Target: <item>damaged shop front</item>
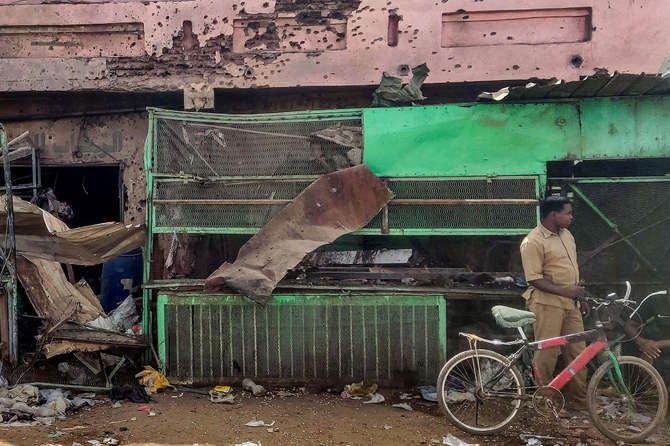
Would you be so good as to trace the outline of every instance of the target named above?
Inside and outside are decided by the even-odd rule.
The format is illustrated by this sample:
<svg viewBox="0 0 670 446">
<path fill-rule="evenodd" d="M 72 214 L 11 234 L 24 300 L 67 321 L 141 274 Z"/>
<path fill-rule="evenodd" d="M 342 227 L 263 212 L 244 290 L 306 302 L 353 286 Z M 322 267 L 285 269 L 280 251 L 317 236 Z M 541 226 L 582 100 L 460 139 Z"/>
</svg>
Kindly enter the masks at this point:
<svg viewBox="0 0 670 446">
<path fill-rule="evenodd" d="M 446 357 L 460 350 L 456 333 L 474 325 L 489 331 L 488 307 L 503 302 L 522 307 L 523 279 L 517 244 L 538 222 L 537 200 L 547 193 L 562 193 L 574 198 L 576 213 L 575 230 L 584 274 L 594 292 L 611 291 L 629 278 L 644 288 L 658 287 L 668 258 L 660 225 L 670 210 L 662 198 L 668 195 L 669 150 L 663 124 L 668 116 L 667 79 L 657 76 L 612 75 L 559 85 L 522 88 L 529 98 L 549 90 L 572 91 L 571 99 L 556 101 L 550 95 L 531 102 L 503 102 L 251 115 L 220 115 L 151 109 L 145 162 L 148 188 L 144 310 L 144 331 L 154 334 L 166 374 L 176 382 L 201 383 L 234 382 L 250 375 L 265 381 L 373 382 L 395 384 L 433 383 Z M 623 85 L 647 85 L 648 97 L 599 97 L 596 92 Z"/>
<path fill-rule="evenodd" d="M 139 357 L 150 345 L 140 333 L 140 316 L 136 310 L 135 299 L 141 284 L 141 276 L 135 285 L 127 275 L 106 276 L 110 286 L 100 294 L 99 266 L 103 265 L 102 281 L 118 259 L 140 250 L 145 238 L 144 226 L 110 222 L 69 227 L 65 222 L 77 224 L 74 211 L 67 203 L 60 201 L 50 186 L 55 185 L 43 177 L 34 135 L 27 131 L 9 141 L 4 128 L 0 128 L 0 137 L 4 153 L 4 163 L 5 193 L 0 199 L 0 242 L 3 265 L 1 272 L 3 285 L 0 316 L 0 354 L 11 367 L 5 367 L 1 377 L 4 382 L 33 394 L 39 388 L 60 388 L 52 402 L 72 407 L 73 402 L 65 398 L 62 389 L 108 392 L 112 389 L 112 379 L 125 362 Z M 45 398 L 48 391 L 26 406 L 14 408 L 14 404 L 27 403 L 15 395 L 2 395 L 2 416 L 5 421 L 44 418 L 51 419 L 56 413 L 46 407 L 41 411 L 35 404 Z M 31 183 L 20 177 L 12 181 L 12 162 L 32 154 L 32 166 L 20 166 L 19 169 L 32 168 Z M 102 306 L 113 301 L 112 312 L 105 311 Z M 98 273 L 93 281 L 85 275 Z M 67 409 L 63 406 L 60 416 Z"/>
</svg>

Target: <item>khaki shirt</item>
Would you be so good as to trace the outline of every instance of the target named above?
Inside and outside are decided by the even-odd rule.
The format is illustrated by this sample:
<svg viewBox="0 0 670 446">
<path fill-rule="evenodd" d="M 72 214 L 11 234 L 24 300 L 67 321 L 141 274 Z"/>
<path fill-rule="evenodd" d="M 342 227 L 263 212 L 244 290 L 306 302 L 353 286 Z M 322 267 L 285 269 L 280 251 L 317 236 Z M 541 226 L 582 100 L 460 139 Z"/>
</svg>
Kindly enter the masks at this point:
<svg viewBox="0 0 670 446">
<path fill-rule="evenodd" d="M 552 232 L 540 224 L 527 235 L 522 242 L 520 248 L 525 277 L 527 282 L 543 278 L 547 279 L 559 286 L 576 286 L 579 282 L 579 275 L 575 239 L 567 229 L 560 229 L 558 234 Z M 568 309 L 573 309 L 577 307 L 577 302 L 572 299 L 550 293 L 544 292 L 530 285 L 523 295 L 526 300 L 532 299 L 538 303 Z"/>
</svg>

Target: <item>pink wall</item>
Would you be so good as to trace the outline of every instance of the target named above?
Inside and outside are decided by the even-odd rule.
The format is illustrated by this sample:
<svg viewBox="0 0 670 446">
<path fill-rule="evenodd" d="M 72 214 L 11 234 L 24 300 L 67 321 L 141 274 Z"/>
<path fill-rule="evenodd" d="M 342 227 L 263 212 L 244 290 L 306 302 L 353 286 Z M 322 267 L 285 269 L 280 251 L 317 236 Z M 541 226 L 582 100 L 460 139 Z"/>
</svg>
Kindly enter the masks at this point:
<svg viewBox="0 0 670 446">
<path fill-rule="evenodd" d="M 0 91 L 34 91 L 88 89 L 139 90 L 176 90 L 192 84 L 204 84 L 207 88 L 369 85 L 378 83 L 383 71 L 398 75 L 400 66 L 426 62 L 431 70 L 428 83 L 501 80 L 556 77 L 571 80 L 593 73 L 595 68 L 624 72 L 656 72 L 670 49 L 670 9 L 665 1 L 651 0 L 478 0 L 336 0 L 318 1 L 296 0 L 262 0 L 234 1 L 208 0 L 147 2 L 128 0 L 109 1 L 83 0 L 53 4 L 28 0 L 19 5 L 0 5 Z M 389 46 L 389 21 L 398 23 L 397 46 Z"/>
</svg>

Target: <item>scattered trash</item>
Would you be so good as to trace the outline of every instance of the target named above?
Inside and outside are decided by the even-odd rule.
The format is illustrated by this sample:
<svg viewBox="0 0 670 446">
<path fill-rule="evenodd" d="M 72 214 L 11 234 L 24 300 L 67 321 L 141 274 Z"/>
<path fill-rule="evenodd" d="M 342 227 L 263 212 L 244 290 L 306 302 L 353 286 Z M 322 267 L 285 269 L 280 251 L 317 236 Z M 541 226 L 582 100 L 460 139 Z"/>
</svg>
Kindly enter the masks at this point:
<svg viewBox="0 0 670 446">
<path fill-rule="evenodd" d="M 526 442 L 526 446 L 541 446 L 542 444 L 541 440 L 538 439 L 533 437 L 534 438 L 529 438 Z"/>
<path fill-rule="evenodd" d="M 295 393 L 289 392 L 287 391 L 281 390 L 277 392 L 276 391 L 276 395 L 283 398 L 284 397 L 286 397 L 299 396 Z"/>
<path fill-rule="evenodd" d="M 139 384 L 145 386 L 145 388 L 149 389 L 151 393 L 157 393 L 160 391 L 162 391 L 168 387 L 172 387 L 166 377 L 159 372 L 154 369 L 150 366 L 145 366 L 144 370 L 135 375 L 136 378 L 140 378 L 139 380 Z"/>
<path fill-rule="evenodd" d="M 354 396 L 350 394 L 345 390 L 340 394 L 343 399 L 349 399 L 358 400 L 363 399 L 359 396 Z"/>
<path fill-rule="evenodd" d="M 398 404 L 393 404 L 392 407 L 400 408 L 409 411 L 413 411 L 413 410 L 409 404 L 405 403 L 400 403 Z"/>
<path fill-rule="evenodd" d="M 274 431 L 274 429 L 270 427 L 271 428 L 267 428 L 266 431 L 269 433 L 273 433 Z"/>
<path fill-rule="evenodd" d="M 179 398 L 183 397 L 184 393 L 182 392 L 178 395 L 172 395 L 171 398 Z"/>
<path fill-rule="evenodd" d="M 529 433 L 521 433 L 519 436 L 520 440 L 529 444 L 528 442 L 532 439 L 542 440 L 553 441 L 564 441 L 564 439 L 561 439 L 557 437 L 549 436 L 537 435 Z"/>
<path fill-rule="evenodd" d="M 117 408 L 121 407 L 121 403 L 117 401 L 116 401 L 111 404 L 112 409 L 113 408 Z"/>
<path fill-rule="evenodd" d="M 27 384 L 21 384 L 23 385 L 18 385 L 9 390 L 8 394 L 8 398 L 15 400 L 17 402 L 22 402 L 30 405 L 38 403 L 40 398 L 40 393 L 38 388 L 34 386 Z"/>
<path fill-rule="evenodd" d="M 225 392 L 214 390 L 210 390 L 209 394 L 209 398 L 212 403 L 219 403 L 234 404 L 235 396 L 228 393 L 229 392 Z"/>
<path fill-rule="evenodd" d="M 479 446 L 479 444 L 473 444 L 467 443 L 454 436 L 451 434 L 447 435 L 449 436 L 443 437 L 442 445 L 454 446 Z"/>
<path fill-rule="evenodd" d="M 421 386 L 423 387 L 419 387 L 422 396 L 425 400 L 433 402 L 437 402 L 437 391 L 435 386 Z"/>
<path fill-rule="evenodd" d="M 109 437 L 107 438 L 105 438 L 102 443 L 106 445 L 113 445 L 111 446 L 117 445 L 119 444 L 119 440 Z"/>
<path fill-rule="evenodd" d="M 384 425 L 384 429 L 387 430 L 392 428 L 392 426 L 386 425 Z"/>
<path fill-rule="evenodd" d="M 214 389 L 214 391 L 224 393 L 228 393 L 232 392 L 232 388 L 229 386 L 216 386 Z"/>
<path fill-rule="evenodd" d="M 66 375 L 66 380 L 68 384 L 79 385 L 84 385 L 87 380 L 87 376 L 86 372 L 83 368 L 71 365 L 66 362 L 62 362 L 57 365 L 58 370 L 61 374 Z"/>
<path fill-rule="evenodd" d="M 477 400 L 472 392 L 450 390 L 445 397 L 445 401 L 448 403 L 457 403 L 465 401 L 469 401 L 473 402 Z"/>
<path fill-rule="evenodd" d="M 246 377 L 242 382 L 242 386 L 245 390 L 250 391 L 253 395 L 257 397 L 262 396 L 266 394 L 266 389 L 262 386 L 257 384 L 252 380 Z"/>
<path fill-rule="evenodd" d="M 140 319 L 140 317 L 137 312 L 135 302 L 133 296 L 129 295 L 126 299 L 121 302 L 116 308 L 109 313 L 108 317 L 114 328 L 114 330 L 121 332 L 125 332 L 133 327 Z"/>
<path fill-rule="evenodd" d="M 385 401 L 385 399 L 382 394 L 375 393 L 374 394 L 370 394 L 370 400 L 364 402 L 363 404 L 377 404 Z"/>
<path fill-rule="evenodd" d="M 126 386 L 122 387 L 113 387 L 110 392 L 110 398 L 112 401 L 121 400 L 129 400 L 135 403 L 148 403 L 151 399 L 144 387 L 135 387 Z"/>
<path fill-rule="evenodd" d="M 156 412 L 150 412 L 149 411 L 148 416 L 153 417 L 157 415 Z"/>
<path fill-rule="evenodd" d="M 262 446 L 260 442 L 260 440 L 258 443 L 249 442 L 239 443 L 241 444 L 236 444 L 233 446 Z"/>
<path fill-rule="evenodd" d="M 141 405 L 143 406 L 138 406 L 137 410 L 140 411 L 146 412 L 150 412 L 151 411 L 151 407 L 147 405 Z"/>
<path fill-rule="evenodd" d="M 260 420 L 253 419 L 253 420 L 245 424 L 246 426 L 251 427 L 270 427 L 274 426 L 275 422 L 274 420 L 270 423 L 265 423 L 264 421 Z"/>
<path fill-rule="evenodd" d="M 373 384 L 369 386 L 365 386 L 363 380 L 359 383 L 354 383 L 346 386 L 346 390 L 350 395 L 355 396 L 366 396 L 370 394 L 374 394 L 378 388 L 377 384 Z"/>
<path fill-rule="evenodd" d="M 46 433 L 45 438 L 58 438 L 64 435 L 64 433 L 60 431 L 55 431 L 57 432 L 47 434 Z"/>
</svg>

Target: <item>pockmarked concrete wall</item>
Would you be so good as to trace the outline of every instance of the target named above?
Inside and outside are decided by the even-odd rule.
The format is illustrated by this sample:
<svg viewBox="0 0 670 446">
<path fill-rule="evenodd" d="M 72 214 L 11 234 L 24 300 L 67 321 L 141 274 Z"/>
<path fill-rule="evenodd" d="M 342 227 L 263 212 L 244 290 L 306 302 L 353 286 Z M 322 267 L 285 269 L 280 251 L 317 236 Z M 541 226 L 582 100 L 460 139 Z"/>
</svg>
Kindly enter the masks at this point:
<svg viewBox="0 0 670 446">
<path fill-rule="evenodd" d="M 434 83 L 558 77 L 570 80 L 602 70 L 639 73 L 657 71 L 670 48 L 670 35 L 667 31 L 670 9 L 664 0 L 488 0 L 484 1 L 458 0 L 254 0 L 240 1 L 202 0 L 114 0 L 102 2 L 97 0 L 46 1 L 26 0 L 0 6 L 0 91 L 30 91 L 108 89 L 129 91 L 271 87 L 371 85 L 379 82 L 382 72 L 408 76 L 407 68 L 426 61 L 431 71 L 428 82 Z"/>
<path fill-rule="evenodd" d="M 145 214 L 146 185 L 143 160 L 144 146 L 148 122 L 146 113 L 128 113 L 85 117 L 79 117 L 6 123 L 5 127 L 10 138 L 17 136 L 27 130 L 40 151 L 40 159 L 43 164 L 81 165 L 108 164 L 120 164 L 123 170 L 123 185 L 125 189 L 124 224 L 144 223 Z"/>
</svg>

